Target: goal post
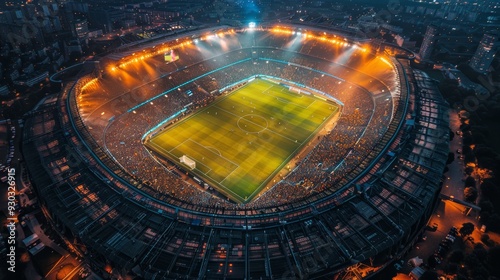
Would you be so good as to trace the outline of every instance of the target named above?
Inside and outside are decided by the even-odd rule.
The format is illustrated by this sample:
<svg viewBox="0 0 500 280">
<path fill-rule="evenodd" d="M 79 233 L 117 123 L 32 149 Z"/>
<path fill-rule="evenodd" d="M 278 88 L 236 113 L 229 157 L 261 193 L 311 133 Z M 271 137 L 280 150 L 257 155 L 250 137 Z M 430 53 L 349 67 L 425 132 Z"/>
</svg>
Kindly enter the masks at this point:
<svg viewBox="0 0 500 280">
<path fill-rule="evenodd" d="M 293 86 L 289 86 L 289 91 L 292 92 L 296 93 L 301 94 L 311 95 L 312 94 L 300 88 L 295 87 Z"/>
<path fill-rule="evenodd" d="M 291 86 L 288 87 L 288 88 L 290 92 L 292 92 L 296 93 L 301 94 L 301 92 L 302 92 L 300 88 L 295 87 Z"/>
<path fill-rule="evenodd" d="M 196 168 L 196 162 L 192 159 L 185 155 L 183 155 L 183 156 L 179 158 L 180 162 L 186 165 L 192 170 Z"/>
</svg>

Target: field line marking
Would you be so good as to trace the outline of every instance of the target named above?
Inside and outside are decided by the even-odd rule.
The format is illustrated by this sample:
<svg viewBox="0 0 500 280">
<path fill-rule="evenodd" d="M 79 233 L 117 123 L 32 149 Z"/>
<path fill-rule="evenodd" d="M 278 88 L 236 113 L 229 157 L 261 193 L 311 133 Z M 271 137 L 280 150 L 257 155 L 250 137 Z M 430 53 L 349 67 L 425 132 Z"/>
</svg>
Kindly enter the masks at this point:
<svg viewBox="0 0 500 280">
<path fill-rule="evenodd" d="M 208 148 L 202 145 L 190 137 L 170 150 L 173 151 L 184 144 L 189 140 L 189 141 L 198 145 L 206 150 L 231 164 L 234 168 L 217 185 L 229 195 L 234 197 L 239 201 L 246 201 L 244 198 L 223 184 L 235 171 L 241 167 L 241 166 L 237 164 L 225 157 L 216 153 L 212 148 Z M 280 133 L 269 128 L 266 128 L 270 133 L 274 134 L 283 139 L 286 139 L 294 143 L 299 144 L 294 150 L 275 171 L 268 175 L 266 179 L 248 196 L 253 197 L 257 191 L 261 191 L 265 182 L 268 183 L 272 176 L 278 174 L 276 170 L 280 170 L 284 168 L 285 162 L 288 163 L 292 157 L 292 155 L 296 153 L 299 148 L 303 147 L 305 142 L 298 142 Z M 305 95 L 295 93 L 288 90 L 285 91 L 286 87 L 280 87 L 277 85 L 272 85 L 264 90 L 263 94 L 266 94 L 271 97 L 275 97 L 278 95 L 288 93 L 294 93 L 294 96 L 301 98 L 305 97 Z M 234 113 L 229 109 L 224 109 L 218 106 L 223 100 L 227 99 L 228 95 L 222 99 L 214 103 L 210 106 L 201 110 L 205 111 L 211 108 L 215 108 L 234 116 L 240 118 L 243 116 Z M 155 143 L 150 141 L 154 146 L 163 153 L 172 156 L 175 160 L 175 156 L 167 150 Z M 293 101 L 288 103 L 303 109 L 308 109 L 317 101 L 314 100 L 306 106 L 302 106 Z M 201 162 L 200 165 L 210 169 L 205 173 L 205 176 L 215 183 L 217 182 L 209 175 L 213 170 Z M 323 120 L 321 123 L 313 132 L 309 133 L 308 140 L 317 133 L 318 129 L 323 126 L 326 120 Z M 298 127 L 285 120 L 280 120 L 285 124 L 295 127 Z M 187 117 L 187 119 L 192 118 L 202 112 L 200 111 Z M 256 126 L 261 127 L 260 125 L 248 120 Z M 180 122 L 173 126 L 175 127 L 183 122 Z M 273 115 L 271 114 L 265 114 L 268 117 Z M 272 90 L 277 88 L 278 86 L 279 90 Z M 251 84 L 247 84 L 245 87 L 249 86 Z M 249 108 L 251 107 L 247 106 L 245 107 Z"/>
<path fill-rule="evenodd" d="M 274 85 L 270 85 L 269 87 L 262 91 L 262 93 L 267 94 L 265 92 L 270 90 L 270 89 L 274 87 Z"/>
<path fill-rule="evenodd" d="M 287 104 L 295 104 L 293 102 L 289 102 L 289 101 L 279 97 L 276 97 L 276 99 L 280 102 Z"/>
<path fill-rule="evenodd" d="M 218 156 L 222 156 L 221 152 L 216 148 L 211 146 L 204 146 L 206 150 L 207 149 L 208 150 L 213 149 L 220 155 Z"/>
<path fill-rule="evenodd" d="M 218 186 L 223 188 L 225 190 L 230 193 L 235 197 L 239 198 L 241 201 L 245 201 L 245 199 L 235 192 L 224 185 L 220 183 L 218 183 Z M 203 174 L 211 180 L 215 182 L 218 182 L 212 178 L 212 176 L 207 175 L 208 173 L 212 171 L 212 169 L 210 168 L 208 169 L 210 170 Z M 187 138 L 183 143 L 189 140 L 189 141 L 193 142 L 198 145 L 204 148 L 206 147 L 204 146 L 190 138 Z M 240 166 L 236 164 L 231 161 L 228 160 L 228 161 L 236 166 L 230 173 L 231 173 L 239 167 Z M 214 152 L 208 149 L 207 150 L 215 154 Z M 167 152 L 169 154 L 172 156 L 174 156 L 172 154 Z M 209 167 L 208 166 L 204 164 L 201 165 Z M 221 156 L 218 157 L 221 157 L 227 160 L 227 159 Z M 162 149 L 161 146 L 160 149 Z"/>
<path fill-rule="evenodd" d="M 209 176 L 207 174 L 213 170 L 208 166 L 202 163 L 198 163 L 201 165 L 209 169 L 208 170 L 208 171 L 202 174 L 206 174 L 204 175 Z M 199 170 L 200 169 L 196 168 L 197 169 Z"/>
<path fill-rule="evenodd" d="M 236 165 L 236 168 L 235 168 L 221 181 L 218 184 L 227 191 L 231 193 L 236 197 L 237 197 L 241 200 L 245 201 L 245 199 L 235 192 L 224 185 L 223 186 L 222 182 L 237 169 L 239 168 L 239 165 Z M 150 142 L 151 144 L 155 146 L 159 149 L 170 155 L 170 156 L 175 158 L 175 156 L 167 150 L 162 147 L 154 142 Z M 256 191 L 261 189 L 263 184 L 260 184 L 258 188 L 252 192 L 251 197 Z M 189 138 L 188 139 L 183 142 L 183 143 L 188 140 L 192 141 L 203 147 L 202 145 L 193 140 Z M 215 181 L 211 176 L 210 176 L 206 174 L 210 172 L 206 172 L 205 175 L 211 179 Z M 264 182 L 267 181 L 270 176 L 268 176 Z M 201 164 L 205 166 L 207 165 Z M 210 171 L 212 171 L 211 168 Z"/>
<path fill-rule="evenodd" d="M 169 151 L 165 149 L 161 146 L 154 142 L 150 141 L 149 143 L 153 145 L 154 146 L 155 146 L 159 149 L 163 151 L 167 154 L 171 154 L 170 153 Z"/>
<path fill-rule="evenodd" d="M 178 145 L 174 148 L 173 148 L 169 151 L 164 148 L 158 144 L 154 142 L 148 142 L 150 143 L 159 149 L 163 151 L 165 152 L 163 153 L 170 155 L 170 157 L 168 156 L 166 157 L 171 159 L 177 158 L 171 151 L 175 150 L 178 147 L 186 142 L 189 138 L 187 139 Z M 206 167 L 209 170 L 203 174 L 209 173 L 209 172 L 213 170 L 208 166 L 196 160 L 197 164 L 199 164 Z M 190 155 L 189 156 L 189 157 L 195 159 L 195 158 Z M 196 169 L 198 169 L 197 167 Z"/>
<path fill-rule="evenodd" d="M 219 182 L 220 185 L 224 185 L 221 183 L 224 182 L 233 172 L 237 170 L 240 166 L 239 165 L 234 169 L 225 177 L 224 178 L 224 179 Z"/>
<path fill-rule="evenodd" d="M 294 143 L 298 143 L 302 145 L 303 142 L 296 142 L 296 140 L 294 140 L 279 133 L 274 131 L 268 127 L 269 128 L 265 128 L 263 131 L 267 130 L 274 134 L 286 139 Z M 242 116 L 237 115 L 229 111 L 222 108 L 218 107 L 219 109 L 224 111 L 234 116 L 241 118 Z M 259 126 L 258 124 L 255 125 Z M 283 122 L 285 122 L 284 120 Z M 294 126 L 293 124 L 292 126 Z"/>
<path fill-rule="evenodd" d="M 279 97 L 271 92 L 264 92 L 263 90 L 262 94 L 269 95 L 277 98 L 280 102 L 288 104 L 292 104 L 303 109 L 307 109 L 312 103 L 309 104 L 305 107 L 300 104 L 295 102 L 291 102 Z M 291 91 L 287 89 L 287 93 L 289 94 L 293 94 L 298 95 L 298 98 L 303 98 L 304 96 L 304 95 L 292 92 Z M 287 88 L 285 87 L 280 90 L 281 91 L 282 91 Z M 275 85 L 271 86 L 274 87 L 275 87 Z"/>
<path fill-rule="evenodd" d="M 260 128 L 261 128 L 261 130 L 257 132 L 251 132 L 247 131 L 247 133 L 253 133 L 251 134 L 259 133 L 267 129 L 269 125 L 268 121 L 263 117 L 257 114 L 247 114 L 245 115 L 240 117 L 237 121 L 237 125 L 239 129 L 245 131 L 245 130 L 240 127 L 239 122 L 242 119 L 247 121 L 251 123 Z M 252 116 L 253 119 L 253 116 L 259 117 L 265 120 L 266 122 L 266 127 L 264 127 L 252 121 L 245 118 L 247 116 Z"/>
<path fill-rule="evenodd" d="M 206 148 L 206 147 L 194 140 L 190 138 L 188 139 L 186 140 L 188 140 L 192 142 L 193 142 L 201 147 L 202 147 L 206 150 L 215 155 L 218 157 L 222 158 L 228 162 L 236 166 L 238 166 L 238 164 L 237 164 L 223 156 L 218 154 L 211 150 Z"/>
<path fill-rule="evenodd" d="M 314 101 L 311 103 L 306 107 L 305 108 L 305 109 L 309 109 L 310 106 L 316 102 L 316 100 L 312 100 Z"/>
<path fill-rule="evenodd" d="M 300 144 L 283 162 L 283 163 L 276 168 L 252 193 L 249 197 L 252 197 L 258 191 L 262 190 L 265 185 L 263 184 L 265 183 L 267 184 L 272 177 L 272 176 L 276 176 L 285 166 L 285 165 L 289 163 L 292 157 L 296 155 L 298 149 L 304 148 L 304 144 Z M 306 139 L 306 142 L 310 142 L 309 141 L 313 135 L 315 136 L 321 128 L 323 128 L 326 122 L 332 118 L 332 116 L 339 112 L 338 108 L 337 110 L 333 110 L 329 117 L 322 121 L 320 125 L 312 132 L 310 134 Z M 271 189 L 275 187 L 277 185 L 275 184 L 271 187 Z"/>
<path fill-rule="evenodd" d="M 288 86 L 280 85 L 272 84 L 271 86 L 261 93 L 264 93 L 274 87 L 278 87 L 280 88 L 279 91 L 282 92 L 284 90 L 288 91 L 289 93 L 293 93 L 300 96 L 298 97 L 300 98 L 304 97 L 301 94 L 295 93 L 289 90 L 290 89 L 286 87 Z"/>
<path fill-rule="evenodd" d="M 184 141 L 180 143 L 176 146 L 169 150 L 168 152 L 171 153 L 171 151 L 176 150 L 174 149 L 178 149 L 176 148 L 182 145 L 188 140 L 191 138 L 187 138 L 189 139 L 185 139 Z"/>
</svg>

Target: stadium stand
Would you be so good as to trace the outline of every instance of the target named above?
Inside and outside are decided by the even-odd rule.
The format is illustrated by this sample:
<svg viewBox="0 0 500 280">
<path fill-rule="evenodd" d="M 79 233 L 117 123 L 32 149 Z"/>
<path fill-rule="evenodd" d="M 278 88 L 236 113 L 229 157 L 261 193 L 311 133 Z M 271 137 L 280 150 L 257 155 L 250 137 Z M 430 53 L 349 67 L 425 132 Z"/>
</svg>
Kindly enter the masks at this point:
<svg viewBox="0 0 500 280">
<path fill-rule="evenodd" d="M 47 99 L 26 117 L 23 147 L 26 163 L 41 202 L 61 231 L 83 246 L 94 270 L 106 275 L 105 265 L 111 265 L 123 274 L 133 273 L 147 279 L 277 279 L 370 276 L 403 254 L 417 237 L 434 209 L 441 186 L 436 179 L 442 176 L 448 154 L 448 126 L 447 105 L 435 88 L 424 88 L 425 74 L 410 67 L 408 59 L 386 57 L 382 60 L 374 54 L 357 51 L 351 44 L 334 45 L 317 40 L 306 40 L 264 28 L 251 31 L 241 30 L 228 32 L 223 39 L 214 37 L 177 48 L 180 60 L 166 64 L 159 55 L 109 71 L 96 71 L 78 76 L 76 80 L 65 80 L 60 95 Z M 221 94 L 220 89 L 244 81 L 251 77 L 269 77 L 298 84 L 312 91 L 318 91 L 342 103 L 342 113 L 334 129 L 319 140 L 313 148 L 298 161 L 292 172 L 251 202 L 241 205 L 230 201 L 215 191 L 193 186 L 180 169 L 158 158 L 143 146 L 143 138 L 165 120 L 176 121 L 213 101 Z"/>
</svg>

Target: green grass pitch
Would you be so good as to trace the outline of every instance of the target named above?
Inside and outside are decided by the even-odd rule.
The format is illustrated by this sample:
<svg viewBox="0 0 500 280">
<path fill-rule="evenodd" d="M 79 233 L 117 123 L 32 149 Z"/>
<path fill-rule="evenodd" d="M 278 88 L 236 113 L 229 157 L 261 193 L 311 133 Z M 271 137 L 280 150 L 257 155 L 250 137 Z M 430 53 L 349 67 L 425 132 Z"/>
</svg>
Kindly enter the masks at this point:
<svg viewBox="0 0 500 280">
<path fill-rule="evenodd" d="M 220 98 L 181 121 L 173 125 L 147 141 L 144 145 L 174 162 L 179 163 L 179 158 L 186 155 L 196 162 L 196 168 L 190 171 L 235 201 L 242 203 L 250 201 L 316 134 L 328 120 L 340 110 L 338 106 L 321 98 L 310 95 L 291 92 L 285 87 L 265 80 L 257 79 L 228 95 Z"/>
</svg>

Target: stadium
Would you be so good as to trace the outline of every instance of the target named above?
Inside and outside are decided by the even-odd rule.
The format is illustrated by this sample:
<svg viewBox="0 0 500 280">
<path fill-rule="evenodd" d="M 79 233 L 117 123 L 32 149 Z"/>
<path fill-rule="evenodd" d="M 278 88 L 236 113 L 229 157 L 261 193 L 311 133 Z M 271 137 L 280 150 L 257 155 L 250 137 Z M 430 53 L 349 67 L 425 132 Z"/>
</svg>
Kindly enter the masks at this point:
<svg viewBox="0 0 500 280">
<path fill-rule="evenodd" d="M 27 118 L 23 148 L 30 177 L 48 216 L 79 252 L 103 275 L 133 275 L 148 279 L 342 279 L 370 277 L 403 255 L 417 239 L 435 207 L 441 187 L 440 180 L 447 160 L 449 136 L 447 106 L 426 74 L 410 67 L 411 53 L 399 48 L 361 39 L 351 34 L 297 25 L 271 25 L 245 28 L 219 27 L 196 30 L 126 46 L 102 58 L 59 73 L 62 88 L 58 96 L 45 99 Z"/>
</svg>

